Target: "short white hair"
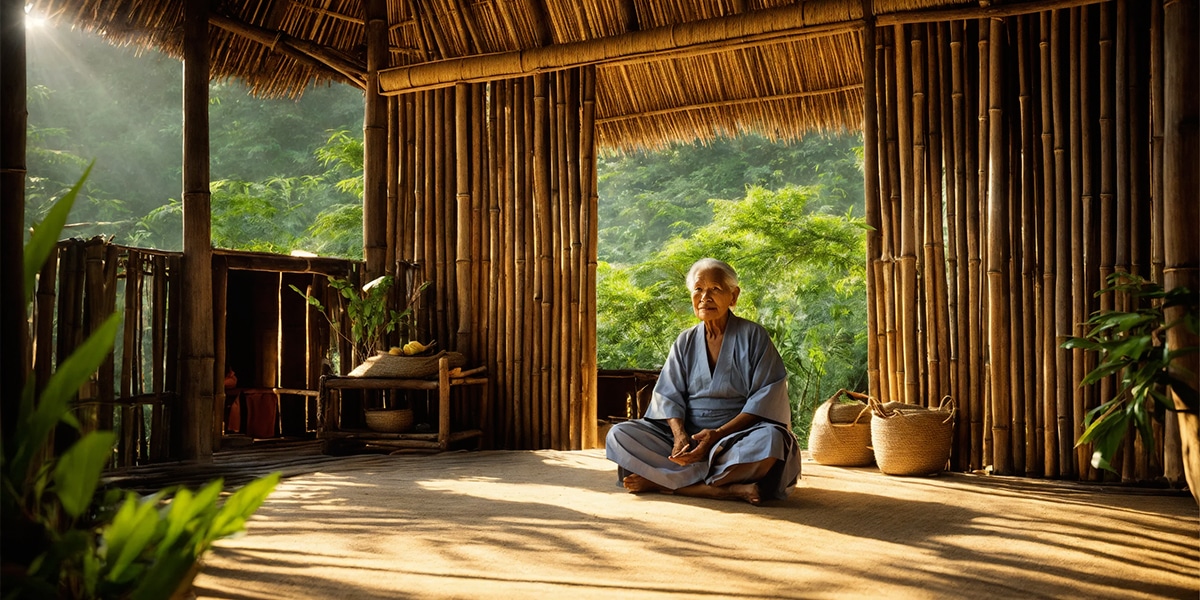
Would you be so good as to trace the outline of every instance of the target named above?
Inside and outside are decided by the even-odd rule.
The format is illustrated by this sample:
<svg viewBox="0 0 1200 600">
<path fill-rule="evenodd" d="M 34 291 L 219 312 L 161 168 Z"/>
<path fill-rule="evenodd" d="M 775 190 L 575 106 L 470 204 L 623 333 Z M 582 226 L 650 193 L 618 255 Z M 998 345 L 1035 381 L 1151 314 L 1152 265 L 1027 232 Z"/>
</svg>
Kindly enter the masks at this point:
<svg viewBox="0 0 1200 600">
<path fill-rule="evenodd" d="M 712 269 L 717 269 L 724 275 L 724 283 L 731 288 L 738 288 L 738 277 L 736 271 L 727 263 L 718 259 L 712 258 L 703 258 L 693 263 L 686 276 L 686 285 L 689 290 L 693 288 L 701 272 Z"/>
</svg>

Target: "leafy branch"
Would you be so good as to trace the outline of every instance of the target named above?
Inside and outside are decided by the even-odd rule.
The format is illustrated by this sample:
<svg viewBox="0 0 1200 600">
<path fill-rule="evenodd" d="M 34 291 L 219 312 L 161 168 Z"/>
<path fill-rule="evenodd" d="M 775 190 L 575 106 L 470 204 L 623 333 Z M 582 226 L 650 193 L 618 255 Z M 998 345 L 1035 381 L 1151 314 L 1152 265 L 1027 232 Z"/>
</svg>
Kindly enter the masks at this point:
<svg viewBox="0 0 1200 600">
<path fill-rule="evenodd" d="M 1108 287 L 1097 291 L 1096 296 L 1110 293 L 1127 294 L 1133 311 L 1098 311 L 1088 319 L 1089 330 L 1083 337 L 1071 337 L 1062 344 L 1064 348 L 1085 350 L 1099 354 L 1098 365 L 1081 379 L 1081 385 L 1093 385 L 1106 378 L 1116 376 L 1118 384 L 1115 396 L 1085 414 L 1085 429 L 1075 446 L 1094 442 L 1093 467 L 1114 471 L 1111 461 L 1131 424 L 1135 427 L 1145 441 L 1154 440 L 1151 417 L 1177 408 L 1167 392 L 1172 392 L 1183 401 L 1185 411 L 1196 412 L 1198 404 L 1198 391 L 1171 370 L 1181 368 L 1171 363 L 1176 359 L 1200 351 L 1198 346 L 1171 348 L 1167 332 L 1179 326 L 1194 336 L 1197 331 L 1197 295 L 1186 288 L 1179 287 L 1166 291 L 1159 285 L 1132 274 L 1117 271 L 1107 278 Z M 1182 308 L 1180 318 L 1166 322 L 1167 308 Z"/>
</svg>

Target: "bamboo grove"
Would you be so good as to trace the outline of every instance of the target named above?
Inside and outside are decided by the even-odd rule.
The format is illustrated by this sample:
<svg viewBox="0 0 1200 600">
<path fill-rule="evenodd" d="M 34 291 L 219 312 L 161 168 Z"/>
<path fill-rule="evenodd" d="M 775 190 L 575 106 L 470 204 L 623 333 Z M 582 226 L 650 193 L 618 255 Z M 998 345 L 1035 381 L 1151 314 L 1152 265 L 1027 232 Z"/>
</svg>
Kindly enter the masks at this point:
<svg viewBox="0 0 1200 600">
<path fill-rule="evenodd" d="M 956 470 L 990 469 L 997 473 L 1098 480 L 1105 477 L 1090 466 L 1090 448 L 1074 446 L 1087 411 L 1113 395 L 1113 381 L 1080 387 L 1095 358 L 1059 347 L 1068 336 L 1084 335 L 1087 316 L 1098 309 L 1128 308 L 1126 299 L 1094 296 L 1110 273 L 1125 270 L 1162 283 L 1172 270 L 1164 244 L 1195 244 L 1195 238 L 1163 236 L 1176 216 L 1164 205 L 1163 114 L 1171 80 L 1164 77 L 1164 3 L 1119 1 L 1010 17 L 932 23 L 890 24 L 882 17 L 864 30 L 865 121 L 868 239 L 870 392 L 877 397 L 935 406 L 945 394 L 955 398 L 959 410 L 952 468 Z M 1172 417 L 1152 448 L 1129 436 L 1117 464 L 1123 479 L 1182 478 L 1178 426 Z"/>
<path fill-rule="evenodd" d="M 391 96 L 387 100 L 387 265 L 411 265 L 410 287 L 428 283 L 417 305 L 419 338 L 437 340 L 440 347 L 463 352 L 473 364 L 486 364 L 492 380 L 490 430 L 496 447 L 576 449 L 595 446 L 595 286 L 597 219 L 594 128 L 595 68 L 585 67 L 520 78 Z"/>
</svg>

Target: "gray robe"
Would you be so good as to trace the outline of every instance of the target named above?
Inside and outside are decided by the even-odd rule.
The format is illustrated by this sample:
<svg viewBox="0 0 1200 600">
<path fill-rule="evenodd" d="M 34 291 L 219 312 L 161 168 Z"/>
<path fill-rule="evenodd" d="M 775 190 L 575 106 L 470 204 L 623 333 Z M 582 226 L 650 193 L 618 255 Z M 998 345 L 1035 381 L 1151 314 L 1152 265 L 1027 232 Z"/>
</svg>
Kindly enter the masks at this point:
<svg viewBox="0 0 1200 600">
<path fill-rule="evenodd" d="M 758 484 L 764 498 L 785 498 L 800 476 L 801 468 L 798 444 L 790 429 L 791 415 L 785 367 L 766 330 L 756 323 L 738 317 L 731 312 L 716 365 L 710 374 L 703 322 L 684 331 L 671 347 L 644 418 L 618 423 L 610 431 L 606 440 L 606 456 L 618 464 L 619 479 L 632 472 L 668 489 L 677 489 L 702 482 L 709 483 L 718 480 L 734 465 L 756 462 L 772 457 L 779 459 L 769 475 Z M 668 460 L 674 441 L 667 419 L 682 418 L 689 434 L 722 426 L 743 411 L 764 419 L 748 429 L 726 435 L 714 446 L 706 460 L 682 466 Z"/>
</svg>

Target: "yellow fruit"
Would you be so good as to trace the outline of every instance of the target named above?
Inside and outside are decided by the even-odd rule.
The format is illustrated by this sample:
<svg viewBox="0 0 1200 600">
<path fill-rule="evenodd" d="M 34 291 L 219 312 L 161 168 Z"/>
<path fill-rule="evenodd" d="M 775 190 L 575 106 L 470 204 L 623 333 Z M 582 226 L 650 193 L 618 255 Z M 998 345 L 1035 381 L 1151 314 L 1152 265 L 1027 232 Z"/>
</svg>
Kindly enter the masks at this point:
<svg viewBox="0 0 1200 600">
<path fill-rule="evenodd" d="M 417 354 L 425 350 L 424 345 L 419 342 L 414 340 L 407 343 L 403 348 L 404 354 L 409 356 Z"/>
<path fill-rule="evenodd" d="M 402 354 L 402 349 L 399 347 L 391 347 L 388 352 L 390 355 L 397 356 Z"/>
</svg>

